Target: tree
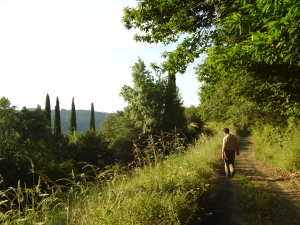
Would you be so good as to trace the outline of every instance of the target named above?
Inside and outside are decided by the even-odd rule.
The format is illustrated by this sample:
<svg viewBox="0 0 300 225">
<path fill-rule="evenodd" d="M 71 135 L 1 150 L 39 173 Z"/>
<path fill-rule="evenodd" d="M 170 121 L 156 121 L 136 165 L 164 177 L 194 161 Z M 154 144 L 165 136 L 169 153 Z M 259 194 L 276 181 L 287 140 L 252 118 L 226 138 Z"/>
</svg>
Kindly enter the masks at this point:
<svg viewBox="0 0 300 225">
<path fill-rule="evenodd" d="M 93 131 L 97 130 L 95 128 L 95 118 L 94 105 L 95 104 L 91 103 L 91 107 L 90 122 L 90 130 L 95 130 Z"/>
<path fill-rule="evenodd" d="M 50 98 L 48 94 L 46 96 L 45 109 L 48 121 L 49 121 L 49 127 L 51 127 L 51 111 Z"/>
<path fill-rule="evenodd" d="M 163 128 L 162 130 L 166 132 L 171 132 L 177 129 L 177 131 L 183 131 L 183 130 L 186 126 L 186 119 L 184 114 L 184 110 L 183 103 L 181 99 L 179 94 L 179 90 L 176 86 L 176 84 L 174 80 L 171 76 L 168 76 L 168 83 L 165 92 L 164 107 L 164 111 L 162 120 Z"/>
<path fill-rule="evenodd" d="M 300 33 L 298 28 L 300 15 L 299 9 L 300 3 L 296 0 L 279 1 L 267 0 L 262 1 L 259 0 L 255 1 L 233 1 L 232 5 L 238 2 L 239 6 L 239 9 L 231 10 L 222 7 L 220 11 L 227 12 L 227 16 L 220 18 L 216 21 L 216 25 L 221 32 L 228 37 L 233 35 L 237 38 L 234 39 L 237 44 L 236 49 L 236 53 L 238 53 L 238 57 L 244 56 L 251 57 L 252 61 L 257 62 L 263 62 L 270 64 L 281 62 L 286 62 L 291 65 L 299 66 L 299 45 Z"/>
<path fill-rule="evenodd" d="M 199 133 L 203 132 L 203 125 L 204 125 L 202 120 L 201 119 L 197 109 L 195 106 L 192 105 L 188 107 L 185 107 L 184 111 L 187 122 L 187 124 L 189 129 L 189 133 L 194 139 L 194 137 L 199 135 Z"/>
<path fill-rule="evenodd" d="M 140 30 L 142 34 L 135 35 L 134 39 L 137 41 L 151 43 L 162 43 L 166 45 L 178 42 L 177 48 L 171 52 L 166 52 L 162 55 L 167 58 L 165 65 L 169 72 L 184 72 L 186 65 L 192 62 L 203 52 L 207 52 L 207 48 L 213 45 L 232 44 L 239 44 L 236 48 L 236 50 L 250 53 L 255 61 L 263 61 L 269 63 L 275 62 L 281 58 L 284 62 L 288 62 L 292 64 L 299 65 L 299 38 L 298 23 L 300 16 L 298 0 L 277 1 L 269 0 L 262 1 L 260 0 L 251 0 L 247 1 L 243 0 L 222 1 L 216 0 L 175 0 L 171 1 L 165 0 L 158 1 L 154 0 L 140 0 L 135 8 L 128 7 L 124 8 L 124 14 L 122 20 L 126 29 L 136 29 Z"/>
<path fill-rule="evenodd" d="M 18 133 L 20 138 L 24 143 L 28 141 L 32 144 L 35 144 L 36 142 L 49 140 L 50 130 L 48 126 L 48 119 L 44 112 L 42 110 L 40 106 L 38 106 L 34 111 L 28 110 L 25 106 L 17 115 L 17 119 L 16 130 Z"/>
<path fill-rule="evenodd" d="M 169 75 L 175 75 L 177 72 L 184 73 L 187 65 L 192 62 L 203 53 L 210 44 L 211 38 L 214 34 L 215 30 L 211 29 L 217 16 L 216 11 L 220 1 L 216 0 L 175 0 L 171 1 L 167 0 L 163 0 L 159 1 L 155 0 L 140 0 L 135 8 L 128 7 L 124 8 L 124 14 L 122 20 L 126 29 L 139 29 L 142 34 L 133 36 L 135 40 L 140 42 L 155 43 L 162 43 L 166 45 L 173 43 L 179 42 L 176 49 L 171 52 L 164 52 L 163 55 L 167 60 L 162 66 L 164 70 L 169 72 Z"/>
<path fill-rule="evenodd" d="M 136 128 L 134 121 L 130 117 L 129 113 L 125 113 L 124 111 L 116 111 L 118 112 L 108 115 L 101 125 L 100 132 L 108 143 L 109 143 L 109 147 L 113 153 L 114 157 L 117 161 L 121 161 L 125 163 L 130 163 L 133 159 L 132 151 L 133 147 L 133 142 L 138 140 L 142 132 L 141 128 Z"/>
<path fill-rule="evenodd" d="M 100 166 L 102 170 L 104 167 L 113 163 L 113 155 L 111 151 L 108 151 L 108 143 L 104 141 L 104 138 L 100 132 L 96 132 L 93 130 L 87 130 L 87 131 L 81 134 L 80 135 L 80 140 L 78 148 L 78 153 L 76 154 L 76 158 L 78 162 L 86 162 L 92 165 L 99 166 Z"/>
<path fill-rule="evenodd" d="M 4 139 L 4 140 L 8 137 L 13 135 L 14 134 L 14 130 L 13 129 L 15 120 L 16 112 L 15 113 L 16 108 L 15 106 L 11 106 L 11 102 L 7 98 L 3 97 L 0 100 L 0 137 Z"/>
<path fill-rule="evenodd" d="M 16 151 L 15 142 L 15 138 L 16 130 L 15 132 L 16 122 L 16 108 L 15 106 L 11 106 L 11 102 L 7 98 L 3 97 L 0 100 L 0 157 L 10 161 L 13 157 Z"/>
<path fill-rule="evenodd" d="M 143 134 L 149 133 L 158 132 L 163 129 L 162 121 L 164 109 L 164 104 L 166 85 L 167 85 L 166 80 L 159 77 L 156 82 L 150 71 L 147 70 L 145 65 L 143 61 L 139 59 L 132 68 L 133 87 L 123 86 L 120 94 L 128 104 L 126 111 L 129 113 L 130 117 L 134 122 L 136 127 L 142 129 Z"/>
<path fill-rule="evenodd" d="M 208 0 L 197 1 L 185 0 L 163 1 L 149 0 L 140 0 L 135 8 L 124 8 L 123 25 L 128 29 L 139 29 L 143 35 L 136 35 L 134 40 L 143 42 L 168 44 L 179 41 L 175 51 L 163 53 L 167 60 L 162 64 L 162 68 L 172 74 L 184 72 L 187 64 L 191 63 L 203 52 L 208 53 L 208 59 L 201 68 L 199 80 L 206 83 L 206 90 L 210 84 L 216 88 L 216 80 L 222 80 L 222 86 L 226 84 L 229 88 L 233 84 L 243 83 L 242 87 L 237 85 L 229 90 L 229 97 L 236 98 L 231 100 L 241 106 L 246 101 L 248 106 L 256 105 L 262 112 L 274 114 L 274 118 L 280 116 L 300 116 L 299 79 L 299 45 L 300 35 L 298 23 L 300 16 L 299 8 L 300 4 L 297 0 L 278 1 L 268 0 L 263 1 L 259 0 L 234 0 L 230 1 Z M 248 80 L 247 84 L 241 80 Z"/>
<path fill-rule="evenodd" d="M 72 102 L 71 109 L 70 124 L 69 131 L 72 132 L 76 131 L 77 129 L 76 114 L 74 99 L 73 97 Z"/>
<path fill-rule="evenodd" d="M 55 109 L 54 122 L 54 134 L 56 135 L 60 135 L 61 133 L 61 127 L 60 112 L 59 100 L 57 96 L 56 101 Z"/>
<path fill-rule="evenodd" d="M 154 65 L 151 66 L 157 74 L 157 79 L 153 76 L 152 76 L 150 71 L 146 69 L 144 62 L 140 58 L 132 68 L 133 87 L 123 86 L 120 94 L 128 104 L 125 110 L 129 115 L 136 127 L 142 130 L 142 134 L 158 134 L 162 131 L 167 132 L 173 131 L 175 128 L 180 129 L 185 126 L 184 110 L 182 106 L 182 102 L 178 93 L 178 90 L 172 76 L 168 76 L 167 79 L 161 77 L 160 70 Z"/>
<path fill-rule="evenodd" d="M 31 159 L 34 162 L 36 170 L 37 169 L 44 167 L 47 162 L 47 157 L 50 149 L 51 133 L 51 129 L 48 125 L 48 119 L 43 111 L 39 105 L 34 111 L 28 110 L 25 106 L 17 115 L 17 120 L 15 129 L 17 133 L 16 137 L 15 137 L 21 154 L 25 155 Z M 27 163 L 24 165 L 28 165 Z"/>
<path fill-rule="evenodd" d="M 132 76 L 133 88 L 129 86 L 123 86 L 120 94 L 128 104 L 126 112 L 128 112 L 132 121 L 134 121 L 136 127 L 142 129 L 143 133 L 152 132 L 156 132 L 162 129 L 162 118 L 164 99 L 164 91 L 166 84 L 165 80 L 158 78 L 157 82 L 152 75 L 151 77 L 151 72 L 146 69 L 144 62 L 139 58 L 138 61 L 132 68 Z"/>
</svg>

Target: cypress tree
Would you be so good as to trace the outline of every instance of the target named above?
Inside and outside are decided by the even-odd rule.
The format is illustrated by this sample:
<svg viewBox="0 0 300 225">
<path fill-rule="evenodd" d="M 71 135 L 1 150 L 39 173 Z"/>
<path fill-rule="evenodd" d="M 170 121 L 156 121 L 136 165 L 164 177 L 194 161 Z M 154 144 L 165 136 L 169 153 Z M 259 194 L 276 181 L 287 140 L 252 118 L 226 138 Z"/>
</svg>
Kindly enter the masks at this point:
<svg viewBox="0 0 300 225">
<path fill-rule="evenodd" d="M 61 127 L 60 112 L 59 100 L 57 96 L 56 101 L 55 111 L 54 122 L 54 134 L 57 135 L 61 134 Z"/>
<path fill-rule="evenodd" d="M 76 112 L 75 108 L 74 97 L 72 100 L 71 113 L 70 120 L 70 124 L 69 131 L 72 132 L 77 130 L 76 117 Z"/>
<path fill-rule="evenodd" d="M 48 123 L 51 128 L 51 108 L 49 95 L 47 93 L 46 97 L 45 108 L 46 116 L 47 118 L 49 123 Z"/>
<path fill-rule="evenodd" d="M 178 89 L 176 85 L 176 79 L 175 75 L 171 74 L 169 74 L 168 78 L 168 82 L 166 92 L 165 102 L 165 106 L 163 118 L 164 130 L 165 131 L 169 132 L 174 131 L 175 128 L 180 130 L 185 127 L 186 123 L 183 104 L 179 95 L 179 93 Z"/>
<path fill-rule="evenodd" d="M 91 107 L 90 122 L 90 130 L 94 130 L 95 132 L 95 118 L 94 109 L 94 105 L 95 104 L 91 103 Z"/>
</svg>

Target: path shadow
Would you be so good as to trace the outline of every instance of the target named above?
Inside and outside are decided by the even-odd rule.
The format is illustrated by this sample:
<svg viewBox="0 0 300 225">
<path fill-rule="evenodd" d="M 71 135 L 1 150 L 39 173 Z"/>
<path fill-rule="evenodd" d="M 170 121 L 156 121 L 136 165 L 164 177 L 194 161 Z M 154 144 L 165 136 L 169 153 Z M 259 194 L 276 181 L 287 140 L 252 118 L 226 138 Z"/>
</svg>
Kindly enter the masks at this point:
<svg viewBox="0 0 300 225">
<path fill-rule="evenodd" d="M 234 218 L 237 213 L 236 205 L 235 205 L 233 200 L 234 196 L 233 186 L 230 180 L 224 176 L 220 175 L 219 182 L 216 184 L 219 185 L 219 190 L 216 196 L 216 197 L 212 203 L 210 209 L 211 215 L 204 224 L 207 225 L 241 225 L 241 224 L 234 221 Z"/>
</svg>

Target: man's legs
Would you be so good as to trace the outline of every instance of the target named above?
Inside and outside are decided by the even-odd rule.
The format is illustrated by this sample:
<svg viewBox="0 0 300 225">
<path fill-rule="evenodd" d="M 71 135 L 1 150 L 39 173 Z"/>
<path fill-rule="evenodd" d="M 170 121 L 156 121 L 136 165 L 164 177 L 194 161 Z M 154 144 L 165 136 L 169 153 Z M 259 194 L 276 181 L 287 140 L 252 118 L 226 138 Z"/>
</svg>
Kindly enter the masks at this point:
<svg viewBox="0 0 300 225">
<path fill-rule="evenodd" d="M 231 178 L 235 175 L 234 164 L 235 155 L 235 151 L 229 150 L 231 151 L 226 151 L 226 156 L 227 160 L 224 160 L 225 164 L 225 172 L 227 177 Z"/>
</svg>

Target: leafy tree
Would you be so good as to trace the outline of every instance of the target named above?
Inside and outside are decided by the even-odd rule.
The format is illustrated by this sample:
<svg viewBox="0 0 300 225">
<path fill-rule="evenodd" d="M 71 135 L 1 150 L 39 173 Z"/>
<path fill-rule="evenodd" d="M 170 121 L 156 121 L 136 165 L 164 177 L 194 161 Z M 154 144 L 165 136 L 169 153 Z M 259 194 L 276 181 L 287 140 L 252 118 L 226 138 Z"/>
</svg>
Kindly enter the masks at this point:
<svg viewBox="0 0 300 225">
<path fill-rule="evenodd" d="M 34 111 L 30 111 L 25 107 L 18 113 L 17 118 L 16 131 L 18 132 L 20 140 L 24 143 L 30 144 L 32 146 L 31 147 L 41 141 L 43 142 L 47 140 L 49 140 L 50 133 L 50 129 L 48 125 L 48 119 L 44 112 L 45 111 L 42 111 L 40 106 L 38 106 Z"/>
<path fill-rule="evenodd" d="M 201 98 L 202 108 L 211 113 L 209 109 L 213 105 L 217 106 L 219 101 L 212 101 L 212 99 L 218 100 L 222 98 L 216 96 L 216 88 L 228 86 L 225 93 L 226 100 L 231 101 L 230 105 L 219 102 L 226 108 L 226 112 L 232 112 L 231 116 L 238 114 L 239 121 L 245 124 L 248 120 L 259 119 L 274 123 L 278 123 L 279 118 L 284 120 L 289 116 L 299 116 L 300 112 L 299 108 L 300 96 L 298 91 L 300 87 L 300 81 L 297 74 L 299 74 L 299 65 L 289 58 L 294 49 L 293 44 L 286 41 L 282 35 L 276 36 L 282 32 L 290 38 L 297 38 L 293 34 L 285 31 L 291 30 L 289 26 L 284 27 L 281 19 L 286 20 L 297 5 L 295 1 L 282 2 L 260 1 L 247 2 L 239 1 L 234 1 L 240 8 L 235 8 L 234 3 L 229 8 L 224 6 L 220 7 L 221 14 L 226 15 L 219 18 L 215 24 L 218 31 L 218 35 L 215 39 L 215 46 L 209 50 L 206 62 L 198 67 L 199 81 L 204 82 L 201 93 Z M 241 118 L 241 115 L 245 115 L 246 111 L 248 115 Z M 272 28 L 271 24 L 278 24 Z M 286 50 L 288 45 L 291 51 Z M 276 26 L 281 23 L 281 28 Z M 273 39 L 274 34 L 277 38 Z M 221 113 L 225 110 L 219 110 Z M 205 102 L 210 103 L 205 105 Z"/>
<path fill-rule="evenodd" d="M 51 127 L 51 109 L 50 98 L 48 94 L 46 96 L 45 109 L 48 121 L 49 121 L 49 127 Z"/>
<path fill-rule="evenodd" d="M 90 128 L 89 126 L 90 130 L 95 130 L 93 131 L 97 130 L 95 128 L 95 118 L 94 105 L 95 104 L 91 103 L 91 107 L 90 122 Z"/>
<path fill-rule="evenodd" d="M 142 134 L 148 135 L 149 134 L 158 134 L 162 131 L 167 132 L 174 130 L 175 128 L 180 129 L 185 126 L 185 122 L 182 104 L 174 79 L 174 77 L 170 76 L 166 79 L 161 77 L 159 68 L 154 65 L 152 67 L 157 75 L 157 79 L 153 76 L 152 76 L 150 71 L 146 69 L 144 62 L 140 58 L 132 68 L 133 87 L 124 86 L 120 94 L 128 104 L 125 111 L 129 116 L 132 121 L 134 121 L 134 126 L 142 130 Z"/>
<path fill-rule="evenodd" d="M 140 0 L 135 8 L 124 8 L 123 24 L 127 29 L 138 28 L 142 34 L 135 36 L 135 40 L 151 43 L 160 43 L 167 44 L 178 41 L 179 43 L 174 51 L 162 54 L 168 58 L 162 67 L 173 74 L 177 72 L 183 73 L 187 64 L 194 61 L 202 52 L 208 53 L 208 59 L 200 70 L 199 80 L 205 83 L 205 90 L 217 88 L 216 80 L 222 80 L 221 86 L 228 85 L 227 99 L 231 102 L 232 109 L 244 105 L 251 108 L 256 107 L 263 113 L 270 113 L 274 115 L 273 119 L 279 116 L 300 116 L 299 103 L 299 81 L 298 77 L 299 69 L 299 39 L 298 22 L 300 17 L 299 10 L 299 2 L 295 0 L 282 1 L 240 0 L 226 1 L 212 0 L 192 1 L 188 0 L 180 1 L 170 1 Z M 205 92 L 208 101 L 210 97 L 209 92 Z M 244 84 L 239 87 L 238 82 Z M 212 95 L 216 94 L 211 91 Z"/>
<path fill-rule="evenodd" d="M 16 107 L 11 105 L 11 103 L 8 98 L 2 97 L 0 100 L 0 157 L 5 160 L 5 161 L 0 163 L 0 165 L 5 165 L 5 163 L 8 167 L 6 168 L 11 168 L 14 163 L 14 157 L 16 153 L 18 150 L 16 146 L 15 136 L 16 132 L 15 130 L 16 124 Z M 4 171 L 4 167 L 2 171 Z"/>
<path fill-rule="evenodd" d="M 128 86 L 123 86 L 120 94 L 128 104 L 126 112 L 128 112 L 132 121 L 134 121 L 134 125 L 138 128 L 141 129 L 144 134 L 148 133 L 159 132 L 163 129 L 163 125 L 162 120 L 163 116 L 165 99 L 167 83 L 166 80 L 159 77 L 156 81 L 149 70 L 147 70 L 145 64 L 140 58 L 136 64 L 132 68 L 133 88 Z"/>
<path fill-rule="evenodd" d="M 33 176 L 28 176 L 28 169 L 31 168 L 29 160 L 34 162 L 35 169 L 39 169 L 47 164 L 46 160 L 50 150 L 51 132 L 45 112 L 44 112 L 39 105 L 34 111 L 29 110 L 24 107 L 21 111 L 17 112 L 14 106 L 10 106 L 10 103 L 8 99 L 2 98 L 0 101 L 0 122 L 1 130 L 0 139 L 1 159 L 0 169 L 3 176 L 5 185 L 11 185 L 15 186 L 18 180 L 21 180 L 31 186 Z"/>
<path fill-rule="evenodd" d="M 16 112 L 16 108 L 15 106 L 11 106 L 11 102 L 7 98 L 3 97 L 0 100 L 0 135 L 1 139 L 5 141 L 8 138 L 14 135 L 14 128 Z"/>
<path fill-rule="evenodd" d="M 59 100 L 57 96 L 56 101 L 55 111 L 54 120 L 54 134 L 56 135 L 60 135 L 61 133 L 61 126 L 60 115 L 60 111 Z"/>
<path fill-rule="evenodd" d="M 105 141 L 109 143 L 109 147 L 115 159 L 120 162 L 128 163 L 132 161 L 133 159 L 132 151 L 133 147 L 133 142 L 139 139 L 140 135 L 142 132 L 141 128 L 136 128 L 134 121 L 130 118 L 129 114 L 122 111 L 116 111 L 118 112 L 108 115 L 102 123 L 100 132 L 105 139 Z"/>
<path fill-rule="evenodd" d="M 218 121 L 236 125 L 242 129 L 248 125 L 254 123 L 257 119 L 261 120 L 265 118 L 268 114 L 264 113 L 259 105 L 252 101 L 238 97 L 232 90 L 238 89 L 243 85 L 240 81 L 233 84 L 227 84 L 226 81 L 220 79 L 217 83 L 206 83 L 202 85 L 200 94 L 200 98 L 201 104 L 198 108 L 202 120 L 207 121 Z"/>
<path fill-rule="evenodd" d="M 6 186 L 11 186 L 15 184 L 15 179 L 17 175 L 17 160 L 16 156 L 19 152 L 19 148 L 16 141 L 16 130 L 15 132 L 16 124 L 16 107 L 11 105 L 11 103 L 8 98 L 2 97 L 0 100 L 0 156 L 1 160 L 0 167 L 2 181 L 0 185 L 6 188 Z"/>
<path fill-rule="evenodd" d="M 237 43 L 235 51 L 240 59 L 246 59 L 250 56 L 253 62 L 263 62 L 270 64 L 281 62 L 286 62 L 291 65 L 299 66 L 299 46 L 298 42 L 300 38 L 298 28 L 300 15 L 299 8 L 299 1 L 295 0 L 280 1 L 264 0 L 265 1 L 258 0 L 256 1 L 233 1 L 231 4 L 231 9 L 237 2 L 239 9 L 231 10 L 222 6 L 219 11 L 228 13 L 226 17 L 221 17 L 215 22 L 218 28 L 225 36 L 235 36 L 235 43 Z"/>
<path fill-rule="evenodd" d="M 105 166 L 109 165 L 114 162 L 113 159 L 113 155 L 111 151 L 109 151 L 108 144 L 105 140 L 103 136 L 100 132 L 96 132 L 93 130 L 88 130 L 80 135 L 78 148 L 78 152 L 76 155 L 76 160 L 79 162 L 86 162 L 93 165 L 100 167 L 102 170 Z"/>
<path fill-rule="evenodd" d="M 131 7 L 124 8 L 124 14 L 122 20 L 126 29 L 137 29 L 141 31 L 141 34 L 135 35 L 134 38 L 137 41 L 151 43 L 162 43 L 165 45 L 172 43 L 179 43 L 174 51 L 170 52 L 164 52 L 163 55 L 167 60 L 162 66 L 164 70 L 169 72 L 169 75 L 175 75 L 177 72 L 184 73 L 187 65 L 192 62 L 203 53 L 210 44 L 211 36 L 215 35 L 215 30 L 212 28 L 217 16 L 216 12 L 218 7 L 219 1 L 217 0 L 192 0 L 172 0 L 174 1 L 164 0 L 159 1 L 155 0 L 139 0 L 135 8 Z"/>
<path fill-rule="evenodd" d="M 18 113 L 17 118 L 17 123 L 15 129 L 17 133 L 16 138 L 20 156 L 17 156 L 18 164 L 18 168 L 19 166 L 17 177 L 23 176 L 22 181 L 27 177 L 27 179 L 31 179 L 32 175 L 28 177 L 27 172 L 30 167 L 29 160 L 33 162 L 34 167 L 37 171 L 46 166 L 48 163 L 51 146 L 52 136 L 51 129 L 48 125 L 48 119 L 43 111 L 39 105 L 34 111 L 29 110 L 25 107 Z"/>
<path fill-rule="evenodd" d="M 197 135 L 203 131 L 203 121 L 202 121 L 197 109 L 195 106 L 191 105 L 192 106 L 186 107 L 184 108 L 184 112 L 186 120 L 187 120 L 187 124 L 192 137 L 193 138 Z"/>
<path fill-rule="evenodd" d="M 76 116 L 76 112 L 75 108 L 74 97 L 72 100 L 71 110 L 70 123 L 69 131 L 72 132 L 77 131 L 77 127 Z"/>
</svg>

